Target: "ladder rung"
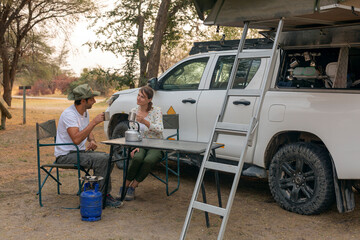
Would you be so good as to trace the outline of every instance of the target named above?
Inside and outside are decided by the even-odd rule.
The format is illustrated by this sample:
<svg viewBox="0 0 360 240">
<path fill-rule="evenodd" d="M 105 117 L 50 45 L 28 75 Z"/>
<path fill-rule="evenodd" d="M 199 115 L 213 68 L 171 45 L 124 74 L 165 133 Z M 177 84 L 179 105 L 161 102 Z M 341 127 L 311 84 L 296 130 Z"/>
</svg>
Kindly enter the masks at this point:
<svg viewBox="0 0 360 240">
<path fill-rule="evenodd" d="M 208 204 L 197 201 L 194 201 L 193 206 L 193 208 L 204 211 L 215 214 L 221 216 L 225 216 L 226 212 L 226 209 L 224 208 L 222 208 Z"/>
<path fill-rule="evenodd" d="M 205 167 L 208 169 L 220 171 L 225 172 L 232 173 L 236 174 L 238 170 L 238 166 L 226 164 L 214 162 L 207 161 L 205 164 Z"/>
<path fill-rule="evenodd" d="M 240 124 L 224 122 L 218 122 L 216 126 L 216 128 L 217 132 L 228 133 L 235 133 L 246 134 L 249 128 L 249 125 L 247 124 Z"/>
</svg>

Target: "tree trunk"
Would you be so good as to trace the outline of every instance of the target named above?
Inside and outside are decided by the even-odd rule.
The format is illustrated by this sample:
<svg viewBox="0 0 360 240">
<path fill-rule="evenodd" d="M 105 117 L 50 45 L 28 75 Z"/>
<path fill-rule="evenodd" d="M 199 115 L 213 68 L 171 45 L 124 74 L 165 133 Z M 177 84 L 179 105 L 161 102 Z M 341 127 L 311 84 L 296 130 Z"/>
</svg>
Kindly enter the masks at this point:
<svg viewBox="0 0 360 240">
<path fill-rule="evenodd" d="M 10 76 L 10 64 L 8 58 L 8 51 L 6 48 L 5 44 L 1 44 L 0 51 L 2 61 L 3 71 L 3 91 L 4 89 L 3 96 L 4 100 L 10 107 L 11 105 L 11 99 L 12 101 L 11 94 L 12 88 Z"/>
<path fill-rule="evenodd" d="M 0 130 L 5 130 L 6 128 L 6 117 L 5 112 L 4 114 L 1 110 L 0 112 L 1 116 L 1 121 Z"/>
<path fill-rule="evenodd" d="M 139 87 L 142 86 L 146 85 L 146 71 L 148 62 L 145 54 L 144 45 L 143 33 L 144 31 L 144 18 L 139 11 L 138 22 L 138 28 L 137 41 L 139 56 L 140 66 L 140 70 Z"/>
<path fill-rule="evenodd" d="M 148 63 L 147 78 L 157 77 L 159 69 L 162 42 L 164 33 L 166 29 L 168 21 L 168 13 L 170 5 L 171 0 L 162 0 L 159 9 L 154 28 L 154 37 L 153 42 L 148 53 Z"/>
<path fill-rule="evenodd" d="M 15 79 L 17 66 L 18 64 L 20 53 L 20 39 L 17 44 L 18 45 L 15 49 L 13 54 L 13 58 L 11 62 L 9 62 L 8 57 L 8 51 L 6 48 L 6 46 L 2 45 L 1 52 L 1 56 L 3 63 L 3 88 L 4 90 L 3 97 L 6 103 L 10 106 L 11 106 L 12 96 L 12 90 Z"/>
</svg>

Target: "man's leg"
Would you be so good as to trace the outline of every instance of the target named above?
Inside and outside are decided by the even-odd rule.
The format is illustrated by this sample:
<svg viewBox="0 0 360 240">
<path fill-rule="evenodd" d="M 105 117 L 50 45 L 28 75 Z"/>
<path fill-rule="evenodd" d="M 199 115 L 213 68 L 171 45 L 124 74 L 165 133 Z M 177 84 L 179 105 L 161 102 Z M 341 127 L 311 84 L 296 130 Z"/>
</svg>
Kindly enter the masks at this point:
<svg viewBox="0 0 360 240">
<path fill-rule="evenodd" d="M 105 179 L 99 181 L 99 188 L 101 192 L 104 192 L 104 186 L 107 169 L 109 155 L 107 153 L 101 152 L 80 152 L 80 165 L 88 170 L 89 168 L 94 170 L 94 175 L 97 176 L 101 176 Z M 62 156 L 61 156 L 57 159 L 57 163 L 61 163 L 66 164 L 70 163 L 75 164 L 77 163 L 77 154 L 76 152 L 72 152 L 66 155 Z M 112 192 L 111 191 L 111 178 L 109 178 L 108 193 Z M 113 164 L 111 167 L 111 172 L 113 168 Z"/>
</svg>

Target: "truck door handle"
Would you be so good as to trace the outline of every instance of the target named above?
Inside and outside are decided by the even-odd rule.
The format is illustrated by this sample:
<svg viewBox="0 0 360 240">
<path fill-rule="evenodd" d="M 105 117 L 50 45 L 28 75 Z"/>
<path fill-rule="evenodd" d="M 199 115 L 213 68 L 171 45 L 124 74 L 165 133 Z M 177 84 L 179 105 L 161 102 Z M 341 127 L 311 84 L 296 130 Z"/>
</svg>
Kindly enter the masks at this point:
<svg viewBox="0 0 360 240">
<path fill-rule="evenodd" d="M 193 104 L 197 102 L 196 101 L 195 99 L 187 98 L 189 99 L 184 99 L 183 98 L 182 103 L 189 103 Z"/>
<path fill-rule="evenodd" d="M 246 100 L 237 100 L 232 102 L 234 103 L 232 104 L 237 105 L 241 104 L 247 106 L 251 104 L 251 102 Z"/>
</svg>

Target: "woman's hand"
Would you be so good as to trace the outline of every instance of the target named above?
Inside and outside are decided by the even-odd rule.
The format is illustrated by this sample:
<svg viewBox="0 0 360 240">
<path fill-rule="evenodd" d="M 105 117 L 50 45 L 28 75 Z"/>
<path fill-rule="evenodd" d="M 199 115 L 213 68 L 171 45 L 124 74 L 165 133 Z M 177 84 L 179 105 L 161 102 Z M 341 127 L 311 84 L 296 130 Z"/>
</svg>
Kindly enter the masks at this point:
<svg viewBox="0 0 360 240">
<path fill-rule="evenodd" d="M 144 120 L 146 119 L 142 116 L 137 115 L 136 117 L 136 121 L 145 125 L 149 128 L 150 126 L 150 122 L 146 120 Z"/>
<path fill-rule="evenodd" d="M 135 148 L 133 151 L 132 150 L 130 154 L 131 158 L 133 158 L 135 153 L 138 152 L 139 152 L 139 148 Z"/>
<path fill-rule="evenodd" d="M 137 115 L 136 117 L 136 121 L 140 123 L 144 124 L 145 118 L 143 116 Z"/>
</svg>

